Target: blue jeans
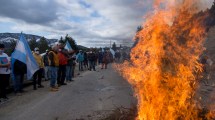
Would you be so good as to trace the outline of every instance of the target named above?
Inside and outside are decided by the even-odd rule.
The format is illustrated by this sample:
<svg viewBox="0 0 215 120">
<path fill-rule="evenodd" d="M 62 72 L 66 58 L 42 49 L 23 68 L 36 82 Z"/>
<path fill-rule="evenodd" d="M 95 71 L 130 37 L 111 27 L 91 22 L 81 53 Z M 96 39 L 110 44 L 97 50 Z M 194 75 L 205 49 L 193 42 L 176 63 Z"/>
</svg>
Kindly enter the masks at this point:
<svg viewBox="0 0 215 120">
<path fill-rule="evenodd" d="M 14 86 L 14 91 L 17 92 L 21 92 L 23 88 L 23 86 L 24 74 L 16 74 L 15 73 L 13 82 Z"/>
<path fill-rule="evenodd" d="M 53 87 L 55 86 L 57 79 L 57 75 L 58 67 L 56 67 L 50 66 L 49 68 L 50 74 L 50 78 L 51 76 L 50 81 L 50 86 Z"/>
<path fill-rule="evenodd" d="M 68 66 L 66 66 L 66 79 L 67 81 L 71 81 L 73 77 L 72 75 L 73 69 L 72 67 L 74 66 L 72 65 Z"/>
<path fill-rule="evenodd" d="M 83 61 L 79 61 L 79 71 L 83 71 Z"/>
<path fill-rule="evenodd" d="M 95 70 L 95 61 L 89 61 L 89 67 L 90 65 L 89 69 L 91 70 L 91 69 Z"/>
<path fill-rule="evenodd" d="M 50 78 L 49 66 L 45 66 L 44 71 L 44 75 L 46 80 L 49 80 Z"/>
</svg>

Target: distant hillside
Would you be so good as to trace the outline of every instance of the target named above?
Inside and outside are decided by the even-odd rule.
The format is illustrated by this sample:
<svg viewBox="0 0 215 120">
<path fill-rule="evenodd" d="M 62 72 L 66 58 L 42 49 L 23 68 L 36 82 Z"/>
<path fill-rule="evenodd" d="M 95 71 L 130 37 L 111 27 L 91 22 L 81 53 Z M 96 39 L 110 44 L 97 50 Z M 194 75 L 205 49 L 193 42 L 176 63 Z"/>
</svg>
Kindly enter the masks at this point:
<svg viewBox="0 0 215 120">
<path fill-rule="evenodd" d="M 14 45 L 14 42 L 18 40 L 20 35 L 20 33 L 0 33 L 0 43 L 4 43 L 7 48 L 9 48 Z M 37 40 L 35 41 L 39 41 L 42 36 L 35 35 L 29 34 L 24 34 L 28 42 L 29 41 L 33 39 L 33 38 Z M 47 41 L 49 46 L 53 45 L 54 43 L 58 41 L 58 39 L 47 39 L 46 37 L 46 41 Z M 88 49 L 88 48 L 84 46 L 78 45 L 78 49 L 82 49 L 84 50 Z"/>
<path fill-rule="evenodd" d="M 0 42 L 5 42 L 3 43 L 7 42 L 11 42 L 12 39 L 12 41 L 15 40 L 15 41 L 19 39 L 20 33 L 0 33 Z M 35 35 L 29 34 L 24 34 L 26 38 L 28 41 L 34 38 L 37 40 L 41 38 L 42 36 Z M 57 39 L 46 39 L 49 45 L 50 44 L 57 42 Z"/>
</svg>

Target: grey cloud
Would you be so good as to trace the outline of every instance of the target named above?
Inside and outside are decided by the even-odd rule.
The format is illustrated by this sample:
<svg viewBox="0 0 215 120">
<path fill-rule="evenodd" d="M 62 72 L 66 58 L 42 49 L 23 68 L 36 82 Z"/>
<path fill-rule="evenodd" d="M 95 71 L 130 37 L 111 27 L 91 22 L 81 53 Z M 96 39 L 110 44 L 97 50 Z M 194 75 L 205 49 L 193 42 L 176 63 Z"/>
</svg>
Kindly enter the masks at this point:
<svg viewBox="0 0 215 120">
<path fill-rule="evenodd" d="M 37 31 L 50 33 L 52 35 L 56 35 L 63 36 L 67 34 L 72 35 L 79 45 L 79 42 L 84 44 L 88 46 L 93 46 L 104 45 L 108 44 L 111 40 L 117 43 L 123 43 L 127 44 L 131 42 L 132 44 L 132 39 L 137 27 L 142 24 L 144 13 L 151 8 L 145 4 L 149 4 L 141 1 L 147 1 L 145 0 L 104 0 L 100 1 L 96 0 L 86 0 L 84 1 L 92 7 L 84 9 L 86 8 L 78 6 L 78 0 L 29 0 L 0 0 L 0 16 L 11 18 L 17 20 L 21 20 L 26 22 L 26 30 L 28 29 Z M 97 17 L 92 17 L 91 15 L 94 11 L 100 15 Z M 40 27 L 32 29 L 32 24 L 36 24 L 40 26 Z M 74 17 L 80 17 L 82 21 L 77 21 L 80 19 L 74 19 Z M 22 25 L 15 21 L 18 26 Z M 92 42 L 96 40 L 98 42 Z"/>
<path fill-rule="evenodd" d="M 39 1 L 37 0 L 0 0 L 0 16 L 6 17 L 14 19 L 18 19 L 24 21 L 28 23 L 41 24 L 45 24 L 52 21 L 56 20 L 57 18 L 56 11 L 57 13 L 57 3 L 54 2 L 54 0 Z"/>
</svg>

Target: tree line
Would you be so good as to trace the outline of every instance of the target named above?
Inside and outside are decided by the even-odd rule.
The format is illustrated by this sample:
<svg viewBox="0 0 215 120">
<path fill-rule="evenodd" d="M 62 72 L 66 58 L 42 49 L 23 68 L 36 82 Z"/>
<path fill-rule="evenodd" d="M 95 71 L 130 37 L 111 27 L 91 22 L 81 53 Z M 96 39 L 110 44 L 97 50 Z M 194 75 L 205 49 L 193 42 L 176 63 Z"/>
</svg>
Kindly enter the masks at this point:
<svg viewBox="0 0 215 120">
<path fill-rule="evenodd" d="M 35 37 L 32 37 L 28 42 L 29 46 L 32 51 L 34 50 L 34 48 L 38 47 L 40 49 L 40 53 L 45 53 L 46 50 L 50 50 L 51 48 L 51 46 L 47 39 L 44 37 L 42 37 L 38 40 L 37 41 Z M 10 56 L 14 49 L 15 49 L 16 45 L 16 43 L 19 41 L 11 40 L 9 41 L 11 42 L 3 42 L 3 45 L 4 43 L 6 47 L 5 52 L 6 53 Z M 63 43 L 66 43 L 68 41 L 70 44 L 73 50 L 77 51 L 78 49 L 78 47 L 75 40 L 70 36 L 68 35 L 67 34 L 64 38 L 62 37 L 59 39 L 65 42 Z M 56 43 L 51 43 L 54 44 Z"/>
</svg>

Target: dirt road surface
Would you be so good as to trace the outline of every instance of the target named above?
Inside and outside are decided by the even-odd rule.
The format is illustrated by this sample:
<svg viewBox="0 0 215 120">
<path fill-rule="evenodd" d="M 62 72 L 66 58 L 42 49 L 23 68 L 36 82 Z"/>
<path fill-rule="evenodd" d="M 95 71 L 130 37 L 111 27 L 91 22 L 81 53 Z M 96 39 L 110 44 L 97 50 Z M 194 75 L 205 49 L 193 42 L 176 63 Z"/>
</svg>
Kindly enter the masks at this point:
<svg viewBox="0 0 215 120">
<path fill-rule="evenodd" d="M 62 86 L 58 92 L 51 92 L 49 86 L 49 82 L 43 82 L 46 88 L 40 88 L 34 91 L 32 86 L 25 88 L 26 92 L 19 96 L 12 94 L 9 95 L 9 101 L 0 104 L 0 120 L 94 120 L 102 118 L 105 114 L 109 113 L 114 109 L 122 106 L 128 108 L 136 102 L 132 94 L 132 90 L 129 84 L 116 72 L 109 66 L 109 68 L 101 70 L 102 69 L 97 68 L 97 71 L 87 71 L 82 73 L 74 79 L 76 81 L 68 83 L 68 85 Z"/>
</svg>

